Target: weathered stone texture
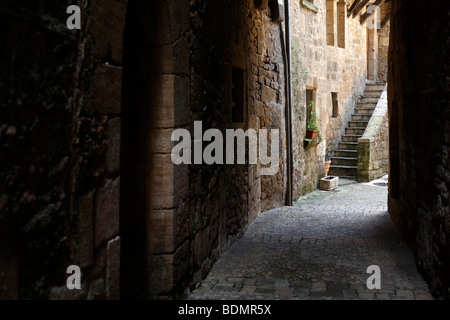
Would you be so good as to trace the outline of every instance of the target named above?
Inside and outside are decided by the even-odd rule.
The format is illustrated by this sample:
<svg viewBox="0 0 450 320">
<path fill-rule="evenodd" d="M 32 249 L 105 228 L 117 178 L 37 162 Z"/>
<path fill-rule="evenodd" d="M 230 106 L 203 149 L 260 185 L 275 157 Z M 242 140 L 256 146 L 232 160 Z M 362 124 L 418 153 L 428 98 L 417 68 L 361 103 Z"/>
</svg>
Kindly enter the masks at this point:
<svg viewBox="0 0 450 320">
<path fill-rule="evenodd" d="M 418 266 L 429 283 L 434 297 L 449 298 L 450 278 L 449 270 L 450 266 L 450 205 L 448 197 L 450 184 L 449 141 L 450 106 L 449 95 L 449 51 L 448 40 L 449 30 L 448 1 L 434 1 L 423 7 L 423 2 L 413 0 L 403 1 L 392 1 L 391 39 L 389 53 L 389 85 L 390 151 L 389 211 L 398 228 L 404 235 L 415 252 Z M 420 25 L 420 28 L 409 28 L 413 24 Z"/>
<path fill-rule="evenodd" d="M 106 274 L 105 279 L 106 277 L 106 295 L 107 299 L 112 300 L 118 300 L 120 297 L 120 247 L 121 249 L 120 241 L 120 237 L 116 237 L 115 239 L 109 241 L 107 245 L 107 253 Z"/>
<path fill-rule="evenodd" d="M 3 182 L 0 187 L 1 210 L 0 225 L 11 225 L 11 237 L 6 240 L 14 251 L 7 254 L 12 257 L 6 276 L 12 281 L 8 284 L 10 295 L 22 299 L 39 299 L 64 297 L 71 299 L 103 296 L 101 283 L 104 279 L 105 270 L 100 262 L 100 251 L 106 248 L 94 248 L 94 242 L 98 235 L 94 233 L 95 207 L 95 196 L 110 179 L 116 181 L 120 173 L 119 161 L 121 100 L 121 70 L 122 42 L 127 1 L 61 1 L 57 3 L 4 1 L 0 6 L 1 27 L 8 31 L 1 34 L 2 51 L 0 55 L 0 147 L 1 161 L 0 178 Z M 84 276 L 83 293 L 66 293 L 66 268 L 73 264 L 80 265 Z M 66 25 L 67 7 L 73 4 L 82 7 L 82 30 L 68 31 Z M 118 229 L 118 220 L 100 219 L 101 228 L 110 229 L 113 223 L 116 236 Z M 87 294 L 93 282 L 98 284 L 96 294 Z M 113 203 L 119 200 L 116 192 Z M 16 257 L 22 262 L 15 264 Z M 22 284 L 17 292 L 17 283 Z M 107 236 L 102 243 L 106 246 Z M 114 119 L 108 119 L 114 113 Z"/>
<path fill-rule="evenodd" d="M 119 229 L 119 219 L 120 197 L 120 179 L 107 181 L 105 185 L 98 192 L 96 197 L 95 214 L 95 243 L 96 247 L 103 245 L 110 239 L 118 235 Z"/>
</svg>

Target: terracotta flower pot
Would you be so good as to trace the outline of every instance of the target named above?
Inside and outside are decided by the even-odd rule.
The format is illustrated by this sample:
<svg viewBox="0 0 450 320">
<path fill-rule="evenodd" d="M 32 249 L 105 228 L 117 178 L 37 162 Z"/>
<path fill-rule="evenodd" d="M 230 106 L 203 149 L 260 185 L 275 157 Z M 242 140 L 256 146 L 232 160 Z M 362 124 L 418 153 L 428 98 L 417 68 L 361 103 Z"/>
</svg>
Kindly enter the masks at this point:
<svg viewBox="0 0 450 320">
<path fill-rule="evenodd" d="M 331 161 L 326 161 L 325 164 L 325 175 L 327 178 L 329 170 L 331 165 Z"/>
<path fill-rule="evenodd" d="M 316 130 L 311 130 L 307 129 L 306 132 L 306 139 L 314 140 L 315 139 L 318 137 L 318 132 L 320 131 Z"/>
</svg>

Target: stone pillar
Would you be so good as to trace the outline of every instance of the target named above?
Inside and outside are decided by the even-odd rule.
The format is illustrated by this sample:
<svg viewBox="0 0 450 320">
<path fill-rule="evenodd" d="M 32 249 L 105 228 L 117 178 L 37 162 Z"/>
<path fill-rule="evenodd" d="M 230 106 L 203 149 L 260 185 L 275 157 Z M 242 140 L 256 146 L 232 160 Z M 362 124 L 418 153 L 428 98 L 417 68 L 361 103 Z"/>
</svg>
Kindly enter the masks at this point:
<svg viewBox="0 0 450 320">
<path fill-rule="evenodd" d="M 152 36 L 148 61 L 151 74 L 149 81 L 149 111 L 148 124 L 149 149 L 147 153 L 146 185 L 147 231 L 148 269 L 149 283 L 148 287 L 150 297 L 167 294 L 175 287 L 181 278 L 185 277 L 184 266 L 189 263 L 186 238 L 179 234 L 177 227 L 177 220 L 184 220 L 183 215 L 188 214 L 184 204 L 189 192 L 189 170 L 187 165 L 174 165 L 171 158 L 171 154 L 174 144 L 171 140 L 171 135 L 175 129 L 188 127 L 190 123 L 189 100 L 189 46 L 186 33 L 189 27 L 189 1 L 168 2 L 164 1 L 157 1 L 157 19 L 153 23 L 159 36 Z M 148 32 L 155 32 L 149 28 Z"/>
<path fill-rule="evenodd" d="M 344 0 L 340 0 L 337 4 L 337 17 L 338 23 L 337 32 L 338 34 L 337 39 L 338 43 L 338 47 L 343 48 L 345 48 L 346 32 L 346 5 Z"/>
<path fill-rule="evenodd" d="M 448 1 L 440 0 L 432 1 L 423 6 L 423 1 L 413 0 L 398 0 L 392 2 L 391 30 L 389 56 L 389 101 L 391 133 L 390 138 L 391 160 L 389 182 L 389 211 L 397 227 L 414 251 L 419 269 L 429 283 L 432 294 L 437 298 L 450 299 L 450 201 L 449 197 L 450 177 L 450 162 L 449 158 L 450 138 L 449 86 L 448 85 L 449 56 L 448 38 L 449 24 L 447 8 Z"/>
</svg>

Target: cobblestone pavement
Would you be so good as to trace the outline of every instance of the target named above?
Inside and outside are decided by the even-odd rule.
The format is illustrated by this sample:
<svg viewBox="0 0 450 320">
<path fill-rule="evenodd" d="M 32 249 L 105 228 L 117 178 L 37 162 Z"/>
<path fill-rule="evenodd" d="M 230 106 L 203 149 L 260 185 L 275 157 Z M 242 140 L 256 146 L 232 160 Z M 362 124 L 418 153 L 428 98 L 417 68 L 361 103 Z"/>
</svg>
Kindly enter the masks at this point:
<svg viewBox="0 0 450 320">
<path fill-rule="evenodd" d="M 416 268 L 412 252 L 398 235 L 387 211 L 387 176 L 366 185 L 347 180 L 342 180 L 338 189 L 331 192 L 318 190 L 299 199 L 293 207 L 285 207 L 264 212 L 249 226 L 243 237 L 231 246 L 229 250 L 222 255 L 200 287 L 192 291 L 188 299 L 196 300 L 211 299 L 250 299 L 273 300 L 301 299 L 310 300 L 334 299 L 347 300 L 353 299 L 406 300 L 425 300 L 432 299 L 426 284 Z M 369 290 L 365 284 L 371 275 L 365 272 L 370 265 L 378 265 L 381 270 L 381 290 Z"/>
</svg>

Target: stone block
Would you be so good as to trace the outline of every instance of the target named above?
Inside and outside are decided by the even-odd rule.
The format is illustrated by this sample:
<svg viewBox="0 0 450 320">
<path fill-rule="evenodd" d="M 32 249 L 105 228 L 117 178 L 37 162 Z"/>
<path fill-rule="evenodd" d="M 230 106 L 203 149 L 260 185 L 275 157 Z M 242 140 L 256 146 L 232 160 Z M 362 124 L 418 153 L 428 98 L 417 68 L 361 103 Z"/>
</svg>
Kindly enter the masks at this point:
<svg viewBox="0 0 450 320">
<path fill-rule="evenodd" d="M 175 251 L 175 219 L 175 210 L 152 210 L 150 217 L 150 230 L 149 230 L 151 237 L 152 253 L 167 253 Z"/>
<path fill-rule="evenodd" d="M 15 248 L 16 244 L 14 233 L 15 228 L 8 224 L 2 223 L 0 226 L 0 300 L 15 300 L 19 298 L 19 268 L 20 258 L 19 253 Z"/>
<path fill-rule="evenodd" d="M 68 290 L 66 285 L 59 287 L 52 287 L 50 290 L 48 299 L 52 301 L 66 301 L 85 300 L 87 295 L 87 289 L 85 284 L 82 284 L 81 290 Z"/>
<path fill-rule="evenodd" d="M 94 256 L 94 225 L 93 221 L 94 207 L 94 192 L 91 192 L 79 200 L 77 206 L 76 210 L 78 222 L 78 236 L 76 236 L 77 257 L 75 259 L 80 262 L 80 267 L 83 268 L 90 266 L 93 262 Z"/>
<path fill-rule="evenodd" d="M 168 294 L 180 280 L 187 274 L 191 259 L 189 259 L 190 253 L 188 240 L 172 254 L 154 255 L 150 258 L 150 263 L 149 292 L 151 296 L 159 294 Z"/>
<path fill-rule="evenodd" d="M 99 58 L 105 58 L 110 56 L 112 60 L 121 63 L 123 54 L 123 42 L 127 8 L 128 0 L 106 0 L 102 1 L 93 1 L 90 10 L 90 25 L 89 30 L 93 38 L 95 55 Z"/>
<path fill-rule="evenodd" d="M 153 255 L 150 260 L 149 291 L 150 295 L 154 295 L 168 292 L 172 289 L 174 285 L 173 272 L 174 265 L 173 261 L 174 257 L 174 254 L 169 254 L 165 255 Z"/>
<path fill-rule="evenodd" d="M 159 22 L 155 24 L 153 21 L 148 21 L 149 25 L 145 27 L 151 28 L 154 30 L 153 35 L 152 44 L 170 44 L 174 42 L 190 28 L 190 3 L 187 1 L 159 1 L 155 4 L 151 3 L 151 7 L 146 7 L 141 9 L 151 10 L 152 14 L 150 18 Z"/>
<path fill-rule="evenodd" d="M 174 275 L 173 275 L 175 283 L 178 283 L 189 274 L 189 270 L 191 270 L 192 266 L 191 257 L 189 248 L 190 248 L 188 240 L 186 241 L 176 250 L 173 259 L 174 266 L 173 271 L 174 269 Z"/>
<path fill-rule="evenodd" d="M 151 48 L 150 53 L 151 54 L 149 58 L 153 61 L 158 61 L 158 63 L 151 64 L 150 72 L 157 74 L 189 74 L 189 45 L 187 37 L 184 37 L 179 40 L 173 43 L 164 45 L 156 45 Z"/>
<path fill-rule="evenodd" d="M 198 268 L 201 266 L 202 260 L 201 254 L 202 250 L 201 249 L 202 245 L 201 238 L 201 232 L 200 232 L 195 236 L 194 245 L 193 243 L 194 249 L 193 255 L 194 259 L 194 268 Z"/>
<path fill-rule="evenodd" d="M 154 154 L 152 158 L 152 170 L 149 178 L 150 192 L 152 198 L 151 200 L 153 209 L 171 209 L 178 205 L 181 201 L 187 197 L 189 190 L 189 182 L 188 165 L 173 165 L 170 154 Z"/>
<path fill-rule="evenodd" d="M 151 107 L 152 109 L 150 123 L 151 127 L 164 128 L 171 128 L 188 124 L 190 123 L 189 98 L 189 78 L 185 78 L 173 75 L 160 75 L 152 77 L 150 86 Z"/>
<path fill-rule="evenodd" d="M 107 241 L 115 237 L 119 231 L 119 221 L 120 199 L 120 177 L 115 180 L 108 180 L 104 186 L 98 190 L 96 197 L 95 212 L 95 246 L 98 247 Z"/>
<path fill-rule="evenodd" d="M 106 132 L 106 136 L 108 143 L 107 151 L 106 156 L 106 168 L 108 174 L 114 174 L 119 173 L 120 169 L 120 158 L 121 136 L 121 118 L 114 118 L 108 122 L 108 126 Z"/>
<path fill-rule="evenodd" d="M 321 190 L 330 191 L 334 190 L 338 187 L 339 183 L 339 177 L 330 176 L 328 177 L 322 178 L 320 181 L 320 188 Z"/>
<path fill-rule="evenodd" d="M 104 300 L 106 299 L 105 288 L 105 283 L 104 279 L 100 278 L 91 283 L 88 291 L 87 300 Z"/>
<path fill-rule="evenodd" d="M 254 0 L 254 4 L 256 9 L 264 10 L 268 8 L 269 0 Z"/>
<path fill-rule="evenodd" d="M 358 174 L 357 181 L 360 182 L 367 182 L 371 181 L 370 177 L 370 173 L 371 172 L 367 171 L 358 170 Z"/>
<path fill-rule="evenodd" d="M 358 161 L 358 171 L 370 171 L 372 169 L 372 165 L 369 159 L 366 161 Z"/>
<path fill-rule="evenodd" d="M 177 142 L 172 142 L 171 139 L 172 134 L 174 131 L 174 129 L 161 129 L 157 128 L 159 129 L 154 129 L 150 130 L 150 150 L 153 152 L 160 153 L 164 153 L 171 154 L 173 148 L 175 144 L 179 143 Z"/>
<path fill-rule="evenodd" d="M 261 212 L 262 208 L 262 205 L 261 200 L 257 200 L 250 208 L 248 215 L 248 224 L 252 223 L 258 216 Z"/>
<path fill-rule="evenodd" d="M 188 239 L 193 232 L 191 231 L 195 226 L 195 214 L 191 214 L 197 210 L 193 204 L 192 210 L 188 201 L 179 204 L 175 211 L 174 234 L 175 240 L 175 247 L 179 246 L 182 243 Z"/>
<path fill-rule="evenodd" d="M 271 88 L 266 86 L 262 86 L 261 99 L 262 102 L 268 103 L 273 102 L 277 102 L 277 91 Z"/>
<path fill-rule="evenodd" d="M 94 74 L 93 82 L 93 92 L 94 108 L 98 114 L 120 114 L 121 110 L 122 88 L 122 68 L 103 64 L 97 67 Z"/>
<path fill-rule="evenodd" d="M 261 180 L 260 178 L 253 182 L 250 190 L 249 205 L 250 207 L 254 205 L 257 201 L 261 199 Z"/>
<path fill-rule="evenodd" d="M 108 242 L 107 247 L 107 252 L 106 275 L 106 296 L 108 300 L 120 300 L 120 261 L 121 241 L 120 237 L 116 237 L 116 238 Z"/>
</svg>

